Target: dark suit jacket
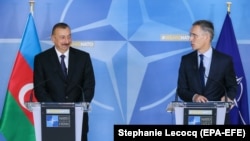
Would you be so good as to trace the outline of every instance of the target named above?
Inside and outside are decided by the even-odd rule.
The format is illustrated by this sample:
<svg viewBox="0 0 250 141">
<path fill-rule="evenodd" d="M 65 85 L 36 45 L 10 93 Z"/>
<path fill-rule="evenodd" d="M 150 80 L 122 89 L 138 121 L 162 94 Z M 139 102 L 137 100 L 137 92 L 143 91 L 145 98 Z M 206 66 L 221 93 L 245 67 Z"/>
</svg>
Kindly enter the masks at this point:
<svg viewBox="0 0 250 141">
<path fill-rule="evenodd" d="M 54 47 L 53 47 L 35 56 L 34 65 L 34 89 L 36 97 L 39 102 L 80 102 L 82 101 L 91 102 L 94 95 L 95 82 L 94 73 L 89 53 L 70 47 L 69 49 L 68 76 L 69 77 L 65 78 L 62 71 L 59 60 Z M 89 114 L 85 113 L 83 122 L 84 126 L 83 127 L 83 131 L 88 131 L 88 115 Z M 84 92 L 84 97 L 83 95 Z"/>
<path fill-rule="evenodd" d="M 210 69 L 209 76 L 207 76 L 207 82 L 204 91 L 202 91 L 198 67 L 198 62 L 197 51 L 194 51 L 182 57 L 179 72 L 177 91 L 178 96 L 184 101 L 188 102 L 192 102 L 192 97 L 193 99 L 194 94 L 201 94 L 205 96 L 209 101 L 220 101 L 221 97 L 225 96 L 225 92 L 230 99 L 234 99 L 237 93 L 237 88 L 236 75 L 234 69 L 233 63 L 231 57 L 227 55 L 217 51 L 213 49 L 211 64 Z"/>
</svg>

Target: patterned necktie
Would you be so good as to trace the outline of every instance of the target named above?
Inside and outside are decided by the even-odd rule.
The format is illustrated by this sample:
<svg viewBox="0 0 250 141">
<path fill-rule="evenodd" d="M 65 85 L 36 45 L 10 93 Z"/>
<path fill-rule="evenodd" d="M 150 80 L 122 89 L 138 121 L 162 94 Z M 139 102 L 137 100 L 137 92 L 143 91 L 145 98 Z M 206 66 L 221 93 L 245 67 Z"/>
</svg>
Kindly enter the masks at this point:
<svg viewBox="0 0 250 141">
<path fill-rule="evenodd" d="M 67 69 L 64 61 L 65 55 L 62 54 L 60 57 L 61 57 L 61 66 L 64 76 L 67 77 Z"/>
<path fill-rule="evenodd" d="M 202 88 L 203 90 L 205 86 L 205 78 L 204 80 L 205 74 L 205 68 L 203 62 L 204 55 L 202 54 L 198 56 L 200 56 L 200 62 L 199 69 L 200 77 Z"/>
</svg>

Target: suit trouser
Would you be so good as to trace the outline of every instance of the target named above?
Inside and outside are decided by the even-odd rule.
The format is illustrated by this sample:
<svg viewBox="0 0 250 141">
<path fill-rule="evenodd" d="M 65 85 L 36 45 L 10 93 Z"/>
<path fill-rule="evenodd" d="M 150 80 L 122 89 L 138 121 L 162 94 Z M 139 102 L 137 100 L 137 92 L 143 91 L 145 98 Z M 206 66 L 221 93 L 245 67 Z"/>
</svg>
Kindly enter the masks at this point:
<svg viewBox="0 0 250 141">
<path fill-rule="evenodd" d="M 87 141 L 87 133 L 83 133 L 82 135 L 82 139 L 80 140 L 84 141 Z"/>
<path fill-rule="evenodd" d="M 225 120 L 224 124 L 226 125 L 230 125 L 231 123 L 230 118 L 230 114 L 228 113 L 227 112 L 225 116 Z"/>
</svg>

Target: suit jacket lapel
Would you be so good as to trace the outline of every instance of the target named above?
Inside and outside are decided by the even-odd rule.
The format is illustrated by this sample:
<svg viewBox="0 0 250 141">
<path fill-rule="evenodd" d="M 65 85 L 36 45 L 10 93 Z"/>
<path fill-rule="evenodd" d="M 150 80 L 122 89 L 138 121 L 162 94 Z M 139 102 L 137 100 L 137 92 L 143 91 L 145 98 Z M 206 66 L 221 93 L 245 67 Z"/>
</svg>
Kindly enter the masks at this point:
<svg viewBox="0 0 250 141">
<path fill-rule="evenodd" d="M 192 60 L 196 60 L 197 61 L 192 61 L 193 64 L 191 64 L 194 68 L 194 73 L 195 75 L 194 76 L 199 87 L 201 87 L 201 85 L 199 71 L 198 60 L 197 53 L 198 52 L 194 53 Z"/>
<path fill-rule="evenodd" d="M 195 61 L 190 61 L 191 66 L 195 69 L 192 70 L 194 70 L 193 74 L 195 74 L 193 76 L 195 80 L 197 88 L 199 91 L 200 92 L 202 92 L 202 89 L 199 72 L 198 59 L 197 54 L 198 52 L 197 51 L 193 53 L 191 60 L 197 60 Z"/>
<path fill-rule="evenodd" d="M 64 79 L 65 79 L 64 75 L 61 68 L 60 62 L 57 56 L 57 54 L 54 48 L 52 48 L 51 55 L 50 54 L 51 59 L 50 59 L 53 65 L 54 67 L 55 65 L 56 71 L 57 72 L 58 72 L 60 76 Z"/>
<path fill-rule="evenodd" d="M 72 76 L 75 68 L 75 63 L 73 62 L 76 62 L 77 57 L 75 56 L 73 51 L 71 50 L 71 46 L 69 49 L 69 53 L 68 68 L 68 78 L 69 80 Z"/>
<path fill-rule="evenodd" d="M 216 61 L 217 59 L 217 53 L 213 50 L 211 63 L 209 72 L 207 81 L 207 85 L 211 84 L 209 83 L 215 83 L 212 81 L 215 81 L 210 79 L 216 78 L 215 74 L 218 70 L 218 62 Z"/>
</svg>

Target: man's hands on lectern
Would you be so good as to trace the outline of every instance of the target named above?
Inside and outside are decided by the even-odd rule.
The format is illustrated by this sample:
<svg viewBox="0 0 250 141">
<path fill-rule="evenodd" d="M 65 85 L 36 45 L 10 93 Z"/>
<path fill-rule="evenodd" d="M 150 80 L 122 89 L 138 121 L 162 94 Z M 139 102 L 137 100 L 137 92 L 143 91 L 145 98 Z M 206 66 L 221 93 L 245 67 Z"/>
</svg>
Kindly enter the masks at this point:
<svg viewBox="0 0 250 141">
<path fill-rule="evenodd" d="M 196 94 L 193 96 L 193 102 L 197 102 L 202 103 L 208 102 L 208 99 L 202 95 Z"/>
</svg>

